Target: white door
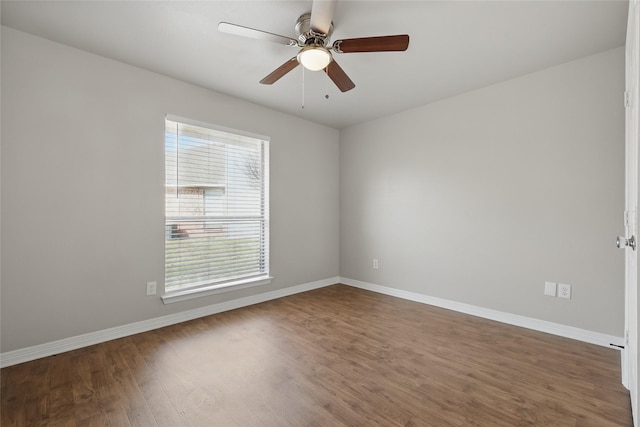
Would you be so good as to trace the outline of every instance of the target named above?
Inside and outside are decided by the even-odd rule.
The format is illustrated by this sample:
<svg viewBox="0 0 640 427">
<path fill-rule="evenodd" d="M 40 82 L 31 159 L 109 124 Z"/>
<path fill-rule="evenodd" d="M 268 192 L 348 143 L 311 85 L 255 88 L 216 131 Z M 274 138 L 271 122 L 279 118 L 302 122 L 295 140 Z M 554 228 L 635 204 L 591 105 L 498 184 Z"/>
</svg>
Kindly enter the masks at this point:
<svg viewBox="0 0 640 427">
<path fill-rule="evenodd" d="M 637 239 L 638 219 L 637 221 L 638 191 L 640 184 L 638 180 L 638 124 L 639 120 L 638 109 L 640 81 L 640 0 L 630 0 L 629 5 L 629 12 L 626 45 L 626 88 L 625 92 L 626 122 L 625 142 L 626 146 L 626 160 L 625 183 L 626 190 L 625 215 L 625 239 L 620 243 L 625 244 L 625 346 L 622 359 L 622 377 L 624 385 L 629 389 L 633 414 L 634 425 L 638 427 L 638 412 L 639 408 L 638 395 L 638 367 L 639 363 L 638 344 L 638 265 L 638 250 L 630 239 Z"/>
</svg>

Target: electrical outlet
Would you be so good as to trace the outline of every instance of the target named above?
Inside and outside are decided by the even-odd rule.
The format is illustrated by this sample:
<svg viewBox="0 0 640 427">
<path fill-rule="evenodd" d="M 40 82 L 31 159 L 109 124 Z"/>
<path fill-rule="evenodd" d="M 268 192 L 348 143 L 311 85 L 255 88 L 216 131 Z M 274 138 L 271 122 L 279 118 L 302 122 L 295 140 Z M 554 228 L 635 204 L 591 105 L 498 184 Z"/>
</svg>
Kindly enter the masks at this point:
<svg viewBox="0 0 640 427">
<path fill-rule="evenodd" d="M 151 282 L 147 282 L 147 290 L 146 292 L 147 296 L 151 296 L 156 294 L 157 282 L 153 281 L 149 281 Z"/>
<path fill-rule="evenodd" d="M 571 299 L 571 286 L 572 285 L 559 283 L 558 286 L 558 297 L 567 299 Z"/>
<path fill-rule="evenodd" d="M 374 269 L 378 269 L 379 267 L 379 263 L 378 259 L 373 259 L 373 267 Z"/>
<path fill-rule="evenodd" d="M 553 282 L 545 282 L 544 293 L 544 295 L 555 297 L 556 295 L 557 284 Z"/>
</svg>

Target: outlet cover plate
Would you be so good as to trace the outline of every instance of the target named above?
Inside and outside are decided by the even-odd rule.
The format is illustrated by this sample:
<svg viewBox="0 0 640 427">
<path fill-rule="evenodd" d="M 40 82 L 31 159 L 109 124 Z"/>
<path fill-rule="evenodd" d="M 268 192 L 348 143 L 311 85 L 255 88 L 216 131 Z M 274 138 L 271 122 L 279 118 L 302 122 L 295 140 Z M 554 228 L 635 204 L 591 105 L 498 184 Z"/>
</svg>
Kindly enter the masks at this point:
<svg viewBox="0 0 640 427">
<path fill-rule="evenodd" d="M 147 293 L 146 291 L 147 296 L 151 296 L 156 294 L 157 282 L 153 281 L 149 281 L 151 282 L 147 282 Z"/>
<path fill-rule="evenodd" d="M 572 285 L 559 283 L 558 286 L 558 297 L 567 299 L 571 299 L 571 286 Z"/>
</svg>

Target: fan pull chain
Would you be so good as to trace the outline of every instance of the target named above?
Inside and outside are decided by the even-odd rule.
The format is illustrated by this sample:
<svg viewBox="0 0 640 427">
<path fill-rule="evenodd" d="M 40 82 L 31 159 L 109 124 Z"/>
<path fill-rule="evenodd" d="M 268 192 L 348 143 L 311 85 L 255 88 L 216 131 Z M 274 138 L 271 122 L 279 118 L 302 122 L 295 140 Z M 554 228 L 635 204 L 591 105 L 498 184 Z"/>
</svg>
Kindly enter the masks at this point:
<svg viewBox="0 0 640 427">
<path fill-rule="evenodd" d="M 304 67 L 300 67 L 302 68 L 302 103 L 301 108 L 304 109 L 305 101 L 305 69 Z"/>
<path fill-rule="evenodd" d="M 329 99 L 328 88 L 328 66 L 327 66 L 324 71 L 325 71 L 325 99 Z"/>
</svg>

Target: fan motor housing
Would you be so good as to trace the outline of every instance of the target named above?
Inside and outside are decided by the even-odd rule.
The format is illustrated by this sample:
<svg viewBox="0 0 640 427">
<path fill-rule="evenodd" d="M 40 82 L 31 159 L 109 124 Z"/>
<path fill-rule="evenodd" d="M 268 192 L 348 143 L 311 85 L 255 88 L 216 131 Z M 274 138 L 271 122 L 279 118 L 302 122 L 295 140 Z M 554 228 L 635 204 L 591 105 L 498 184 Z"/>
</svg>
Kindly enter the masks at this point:
<svg viewBox="0 0 640 427">
<path fill-rule="evenodd" d="M 311 13 L 309 12 L 302 15 L 297 19 L 295 27 L 296 32 L 298 35 L 298 39 L 303 45 L 314 44 L 324 46 L 333 32 L 334 26 L 332 21 L 328 34 L 320 34 L 313 31 L 310 26 Z"/>
</svg>

